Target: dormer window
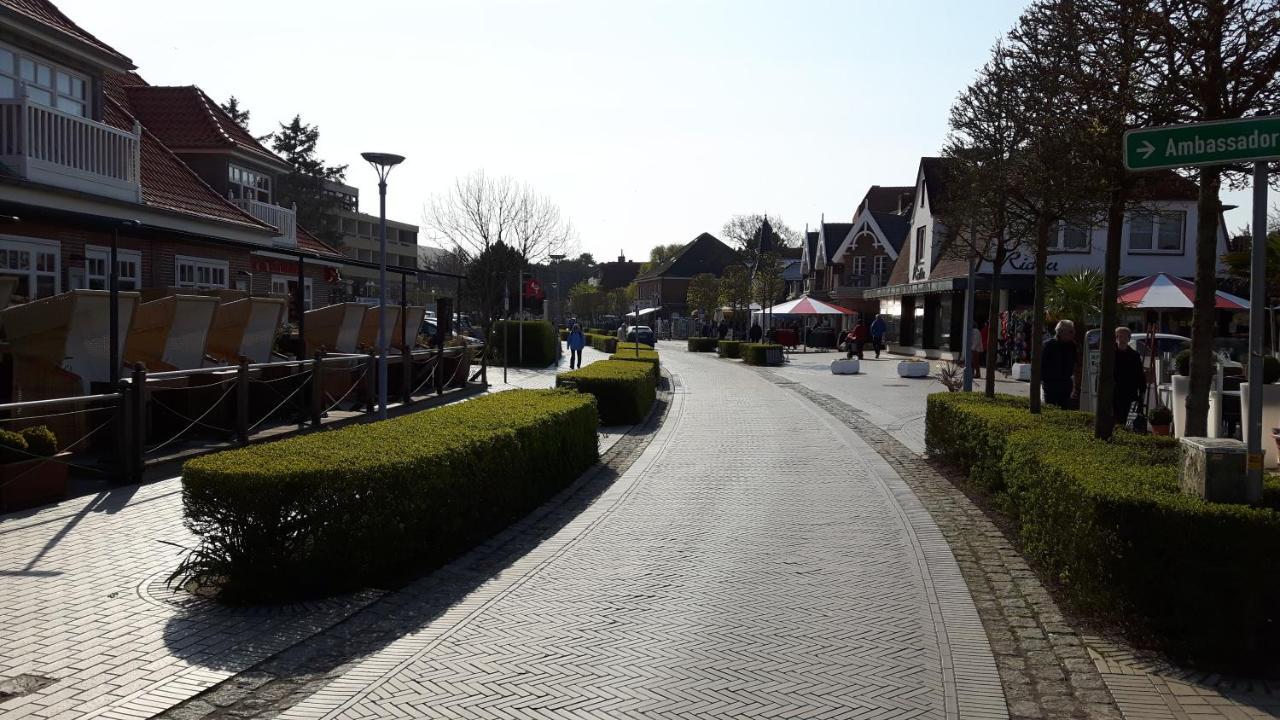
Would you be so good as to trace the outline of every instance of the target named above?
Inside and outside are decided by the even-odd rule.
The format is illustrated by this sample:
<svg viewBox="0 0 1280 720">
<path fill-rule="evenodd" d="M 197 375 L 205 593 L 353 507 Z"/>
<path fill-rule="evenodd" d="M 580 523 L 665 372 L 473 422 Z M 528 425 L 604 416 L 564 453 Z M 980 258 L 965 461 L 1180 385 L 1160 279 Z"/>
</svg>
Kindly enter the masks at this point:
<svg viewBox="0 0 1280 720">
<path fill-rule="evenodd" d="M 234 165 L 229 165 L 229 187 L 231 195 L 235 198 L 252 200 L 264 203 L 271 203 L 271 177 L 264 173 Z"/>
<path fill-rule="evenodd" d="M 5 45 L 0 45 L 0 98 L 18 98 L 24 96 L 33 102 L 81 117 L 89 117 L 89 82 L 86 77 L 49 62 L 41 58 Z"/>
</svg>

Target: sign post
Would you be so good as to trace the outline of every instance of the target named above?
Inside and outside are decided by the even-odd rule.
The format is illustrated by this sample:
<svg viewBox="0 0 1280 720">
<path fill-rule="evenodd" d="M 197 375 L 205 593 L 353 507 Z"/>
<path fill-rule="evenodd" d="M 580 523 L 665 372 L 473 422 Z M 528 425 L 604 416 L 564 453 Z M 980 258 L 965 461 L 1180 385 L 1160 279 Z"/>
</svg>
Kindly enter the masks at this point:
<svg viewBox="0 0 1280 720">
<path fill-rule="evenodd" d="M 1259 502 L 1262 493 L 1264 454 L 1262 449 L 1263 371 L 1263 338 L 1265 329 L 1267 188 L 1270 161 L 1280 159 L 1280 115 L 1130 130 L 1124 135 L 1124 163 L 1130 171 L 1217 165 L 1239 162 L 1253 162 L 1253 213 L 1250 261 L 1250 321 L 1248 370 L 1249 390 L 1249 414 L 1244 420 L 1247 431 L 1247 500 L 1252 503 Z"/>
</svg>

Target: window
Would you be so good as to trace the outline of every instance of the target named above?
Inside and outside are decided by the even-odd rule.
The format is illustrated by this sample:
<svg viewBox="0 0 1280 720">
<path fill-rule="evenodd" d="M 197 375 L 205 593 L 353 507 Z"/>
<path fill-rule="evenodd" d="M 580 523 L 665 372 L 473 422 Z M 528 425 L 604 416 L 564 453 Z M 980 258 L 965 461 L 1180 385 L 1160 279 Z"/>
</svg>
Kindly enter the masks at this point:
<svg viewBox="0 0 1280 720">
<path fill-rule="evenodd" d="M 283 275 L 273 275 L 271 283 L 271 294 L 289 297 L 291 307 L 296 300 L 295 294 L 297 286 L 297 278 Z M 306 310 L 310 310 L 312 306 L 312 278 L 305 278 L 303 303 Z"/>
<path fill-rule="evenodd" d="M 0 276 L 16 277 L 18 281 L 12 295 L 28 300 L 51 296 L 60 292 L 60 246 L 57 242 L 37 240 L 22 240 L 11 238 L 0 238 Z"/>
<path fill-rule="evenodd" d="M 873 274 L 879 277 L 883 278 L 885 274 L 887 257 L 883 255 L 880 255 L 873 258 Z"/>
<path fill-rule="evenodd" d="M 271 203 L 271 179 L 269 175 L 256 171 L 234 165 L 229 165 L 229 179 L 231 195 L 236 198 L 253 200 L 264 203 Z"/>
<path fill-rule="evenodd" d="M 89 117 L 89 82 L 85 77 L 35 56 L 0 44 L 0 98 L 15 98 L 21 96 L 24 84 L 26 95 L 33 102 L 81 117 Z"/>
<path fill-rule="evenodd" d="M 1064 252 L 1091 252 L 1091 238 L 1092 230 L 1088 227 L 1062 222 L 1050 236 L 1048 247 L 1051 251 Z"/>
<path fill-rule="evenodd" d="M 182 256 L 178 256 L 176 260 L 177 276 L 177 286 L 184 288 L 209 289 L 222 289 L 228 287 L 228 263 L 223 261 Z"/>
<path fill-rule="evenodd" d="M 855 256 L 852 260 L 852 275 L 857 276 L 862 276 L 865 272 L 865 256 Z"/>
<path fill-rule="evenodd" d="M 1184 232 L 1186 215 L 1185 211 L 1167 211 L 1156 213 L 1143 213 L 1132 216 L 1129 223 L 1129 249 L 1131 253 L 1181 253 L 1183 249 Z"/>
<path fill-rule="evenodd" d="M 110 253 L 109 247 L 85 246 L 85 288 L 101 290 L 109 289 L 108 272 Z M 141 274 L 141 252 L 133 250 L 117 250 L 117 266 L 118 288 L 122 290 L 137 290 L 142 287 Z"/>
<path fill-rule="evenodd" d="M 925 226 L 921 226 L 916 229 L 915 250 L 914 259 L 916 263 L 922 263 L 924 259 Z"/>
</svg>

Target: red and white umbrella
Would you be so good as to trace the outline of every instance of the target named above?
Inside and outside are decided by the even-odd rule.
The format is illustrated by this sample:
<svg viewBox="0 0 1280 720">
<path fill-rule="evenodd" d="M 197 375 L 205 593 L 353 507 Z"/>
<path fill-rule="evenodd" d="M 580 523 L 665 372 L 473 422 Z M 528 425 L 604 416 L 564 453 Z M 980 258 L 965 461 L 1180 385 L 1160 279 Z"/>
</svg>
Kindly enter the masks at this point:
<svg viewBox="0 0 1280 720">
<path fill-rule="evenodd" d="M 854 311 L 814 299 L 807 296 L 802 297 L 773 306 L 766 310 L 769 314 L 776 315 L 853 315 Z"/>
<path fill-rule="evenodd" d="M 1195 286 L 1192 282 L 1162 273 L 1158 273 L 1126 284 L 1119 289 L 1118 298 L 1119 302 L 1135 309 L 1163 309 L 1167 310 L 1190 309 L 1194 307 Z M 1222 310 L 1248 310 L 1249 302 L 1243 298 L 1221 291 L 1216 291 L 1216 308 Z"/>
</svg>

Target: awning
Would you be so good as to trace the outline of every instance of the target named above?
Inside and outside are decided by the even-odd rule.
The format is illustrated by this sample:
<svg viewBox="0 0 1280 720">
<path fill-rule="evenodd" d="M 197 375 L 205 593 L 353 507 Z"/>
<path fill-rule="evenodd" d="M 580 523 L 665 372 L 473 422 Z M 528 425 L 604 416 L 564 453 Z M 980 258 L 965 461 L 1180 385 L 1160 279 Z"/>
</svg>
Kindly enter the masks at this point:
<svg viewBox="0 0 1280 720">
<path fill-rule="evenodd" d="M 1118 301 L 1132 309 L 1162 309 L 1167 310 L 1192 309 L 1194 305 L 1195 285 L 1190 281 L 1163 273 L 1156 274 L 1134 281 L 1119 288 Z M 1217 310 L 1249 310 L 1249 301 L 1222 291 L 1216 291 L 1215 306 Z"/>
<path fill-rule="evenodd" d="M 854 311 L 835 305 L 811 298 L 806 295 L 799 298 L 776 305 L 766 309 L 770 314 L 781 315 L 853 315 Z"/>
<path fill-rule="evenodd" d="M 643 309 L 626 314 L 625 317 L 641 317 L 658 312 L 661 308 L 659 307 L 649 308 Z"/>
</svg>

